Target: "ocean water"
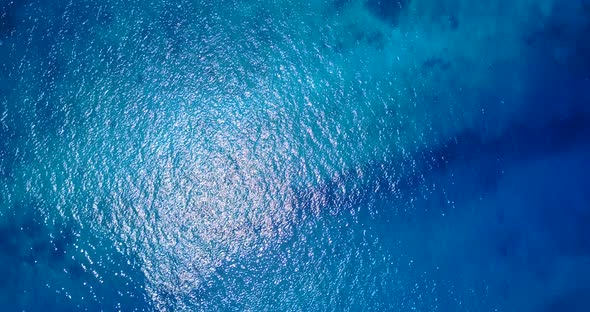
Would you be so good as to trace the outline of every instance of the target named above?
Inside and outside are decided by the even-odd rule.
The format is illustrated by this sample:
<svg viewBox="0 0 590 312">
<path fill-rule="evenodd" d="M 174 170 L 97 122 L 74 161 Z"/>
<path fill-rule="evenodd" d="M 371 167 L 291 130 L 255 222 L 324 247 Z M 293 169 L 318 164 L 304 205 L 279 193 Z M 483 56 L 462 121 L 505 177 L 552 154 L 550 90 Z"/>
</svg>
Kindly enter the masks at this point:
<svg viewBox="0 0 590 312">
<path fill-rule="evenodd" d="M 590 311 L 590 0 L 522 0 L 502 1 L 434 0 L 215 0 L 0 0 L 0 306 L 7 311 Z"/>
</svg>

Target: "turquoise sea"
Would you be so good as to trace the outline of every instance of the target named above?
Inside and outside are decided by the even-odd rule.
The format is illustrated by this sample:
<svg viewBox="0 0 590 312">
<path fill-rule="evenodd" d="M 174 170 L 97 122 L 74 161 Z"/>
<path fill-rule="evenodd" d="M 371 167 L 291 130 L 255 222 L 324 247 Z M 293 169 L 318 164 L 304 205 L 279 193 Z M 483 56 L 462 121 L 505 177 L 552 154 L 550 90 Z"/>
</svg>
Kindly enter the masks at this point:
<svg viewBox="0 0 590 312">
<path fill-rule="evenodd" d="M 526 312 L 590 311 L 590 33 L 590 0 L 307 0 L 0 0 L 0 311 L 519 311 Z"/>
</svg>

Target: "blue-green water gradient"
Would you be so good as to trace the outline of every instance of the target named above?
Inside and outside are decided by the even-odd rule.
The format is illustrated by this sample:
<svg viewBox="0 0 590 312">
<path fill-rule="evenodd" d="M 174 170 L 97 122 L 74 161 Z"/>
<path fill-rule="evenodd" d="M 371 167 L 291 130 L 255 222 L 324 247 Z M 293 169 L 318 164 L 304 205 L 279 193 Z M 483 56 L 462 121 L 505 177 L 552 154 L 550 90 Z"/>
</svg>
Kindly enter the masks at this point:
<svg viewBox="0 0 590 312">
<path fill-rule="evenodd" d="M 590 197 L 588 177 L 590 173 L 590 3 L 586 0 L 441 1 L 425 0 L 336 0 L 332 1 L 184 0 L 0 0 L 0 305 L 7 311 L 484 311 L 587 311 L 590 307 Z"/>
</svg>

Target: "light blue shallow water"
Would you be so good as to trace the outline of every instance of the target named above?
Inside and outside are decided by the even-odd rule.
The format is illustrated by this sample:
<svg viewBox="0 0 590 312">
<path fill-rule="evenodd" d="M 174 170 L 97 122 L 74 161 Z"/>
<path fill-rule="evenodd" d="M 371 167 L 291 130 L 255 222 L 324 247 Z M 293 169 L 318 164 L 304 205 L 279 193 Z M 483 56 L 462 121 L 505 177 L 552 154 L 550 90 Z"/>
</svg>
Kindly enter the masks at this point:
<svg viewBox="0 0 590 312">
<path fill-rule="evenodd" d="M 586 311 L 590 309 L 590 193 L 588 189 L 590 146 L 590 2 L 583 0 L 446 1 L 418 0 L 250 1 L 0 0 L 0 304 L 6 311 L 116 311 Z"/>
</svg>

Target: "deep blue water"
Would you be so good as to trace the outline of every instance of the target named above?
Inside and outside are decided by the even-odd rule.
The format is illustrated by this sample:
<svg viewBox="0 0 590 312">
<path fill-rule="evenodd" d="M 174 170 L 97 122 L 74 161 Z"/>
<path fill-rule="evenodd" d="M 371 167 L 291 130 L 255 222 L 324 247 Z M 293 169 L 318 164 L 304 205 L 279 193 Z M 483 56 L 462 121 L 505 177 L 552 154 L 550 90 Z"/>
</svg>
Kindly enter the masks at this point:
<svg viewBox="0 0 590 312">
<path fill-rule="evenodd" d="M 590 5 L 588 0 L 484 1 L 451 0 L 205 1 L 183 0 L 0 0 L 0 306 L 7 311 L 590 311 Z"/>
</svg>

